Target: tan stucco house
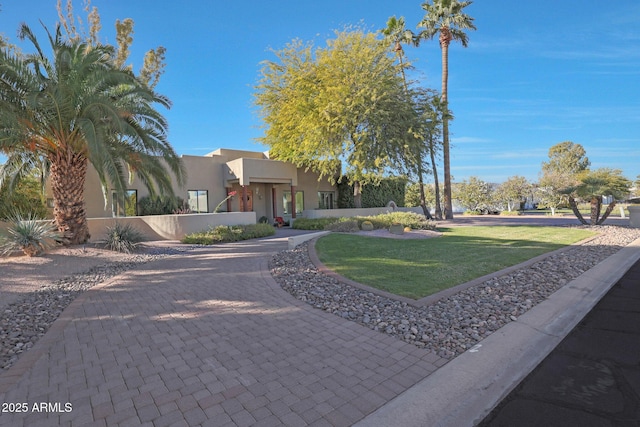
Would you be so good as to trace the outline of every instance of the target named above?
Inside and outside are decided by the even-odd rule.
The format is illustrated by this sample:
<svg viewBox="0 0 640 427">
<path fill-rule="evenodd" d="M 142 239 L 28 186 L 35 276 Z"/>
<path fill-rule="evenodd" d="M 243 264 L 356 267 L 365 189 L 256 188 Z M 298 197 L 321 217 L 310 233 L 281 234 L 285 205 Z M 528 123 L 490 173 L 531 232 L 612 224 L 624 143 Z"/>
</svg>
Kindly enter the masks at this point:
<svg viewBox="0 0 640 427">
<path fill-rule="evenodd" d="M 187 172 L 187 178 L 185 186 L 181 188 L 174 184 L 175 194 L 185 200 L 192 213 L 211 213 L 232 191 L 236 194 L 221 206 L 221 212 L 255 212 L 256 218 L 266 217 L 270 222 L 281 216 L 285 221 L 300 215 L 302 211 L 322 208 L 336 208 L 337 188 L 326 179 L 319 180 L 317 174 L 297 167 L 291 163 L 270 159 L 268 152 L 261 152 L 219 149 L 203 156 L 182 155 Z M 97 174 L 92 170 L 87 177 L 85 196 L 88 218 L 98 218 L 134 215 L 138 213 L 124 208 L 125 202 L 109 190 L 106 207 Z M 135 206 L 140 199 L 149 195 L 146 187 L 135 178 L 128 190 L 128 206 Z"/>
</svg>

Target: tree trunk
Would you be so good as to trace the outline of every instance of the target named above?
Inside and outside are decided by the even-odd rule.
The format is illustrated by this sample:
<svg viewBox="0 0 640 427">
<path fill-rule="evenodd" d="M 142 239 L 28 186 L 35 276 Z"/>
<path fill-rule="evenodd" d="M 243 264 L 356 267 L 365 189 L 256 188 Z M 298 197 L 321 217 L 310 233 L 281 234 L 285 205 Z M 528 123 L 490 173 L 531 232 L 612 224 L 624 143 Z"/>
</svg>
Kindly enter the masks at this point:
<svg viewBox="0 0 640 427">
<path fill-rule="evenodd" d="M 568 200 L 571 208 L 574 214 L 582 224 L 587 225 L 588 225 L 587 221 L 583 218 L 582 214 L 579 211 L 575 200 L 573 197 L 569 196 Z"/>
<path fill-rule="evenodd" d="M 51 155 L 50 179 L 54 205 L 53 215 L 59 231 L 64 235 L 66 244 L 71 245 L 86 243 L 90 237 L 87 221 L 84 197 L 84 187 L 87 173 L 88 161 L 84 155 L 70 152 L 64 152 Z"/>
<path fill-rule="evenodd" d="M 616 201 L 614 200 L 609 204 L 602 217 L 598 220 L 597 225 L 601 225 L 608 217 L 613 210 L 616 205 Z"/>
<path fill-rule="evenodd" d="M 602 202 L 602 197 L 600 196 L 595 196 L 591 198 L 590 205 L 591 205 L 590 220 L 591 225 L 597 225 L 601 210 Z"/>
<path fill-rule="evenodd" d="M 434 212 L 436 220 L 442 220 L 442 212 L 440 202 L 440 198 L 439 183 L 436 164 L 435 161 L 435 155 L 434 150 L 433 143 L 430 143 L 429 148 L 431 161 L 433 170 L 435 191 L 435 212 Z"/>
<path fill-rule="evenodd" d="M 450 168 L 450 150 L 448 120 L 448 48 L 452 38 L 449 28 L 443 27 L 440 34 L 440 42 L 442 53 L 442 102 L 444 110 L 443 119 L 443 151 L 444 173 L 444 215 L 445 219 L 453 219 L 452 204 L 451 179 Z"/>
<path fill-rule="evenodd" d="M 422 159 L 421 158 L 418 167 L 419 180 L 420 200 L 420 206 L 422 207 L 423 213 L 427 219 L 432 220 L 433 218 L 430 213 L 426 205 L 423 177 Z"/>
<path fill-rule="evenodd" d="M 353 188 L 354 202 L 355 208 L 362 208 L 361 193 L 361 185 L 359 181 L 354 181 Z"/>
</svg>

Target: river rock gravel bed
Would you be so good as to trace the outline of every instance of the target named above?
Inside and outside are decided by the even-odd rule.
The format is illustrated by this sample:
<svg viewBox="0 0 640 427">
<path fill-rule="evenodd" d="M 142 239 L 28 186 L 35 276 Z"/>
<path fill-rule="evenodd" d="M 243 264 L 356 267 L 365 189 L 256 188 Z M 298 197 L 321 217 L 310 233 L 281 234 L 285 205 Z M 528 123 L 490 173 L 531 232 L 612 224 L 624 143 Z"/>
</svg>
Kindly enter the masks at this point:
<svg viewBox="0 0 640 427">
<path fill-rule="evenodd" d="M 343 283 L 318 271 L 309 258 L 307 242 L 292 250 L 280 252 L 269 262 L 272 275 L 282 288 L 298 299 L 317 308 L 363 325 L 377 331 L 389 334 L 420 347 L 433 351 L 440 357 L 451 358 L 464 352 L 484 338 L 544 300 L 561 287 L 640 237 L 640 229 L 614 226 L 593 227 L 600 234 L 588 242 L 572 247 L 565 251 L 551 255 L 529 266 L 489 280 L 438 301 L 429 306 L 419 307 L 375 294 Z"/>
<path fill-rule="evenodd" d="M 191 248 L 189 247 L 180 248 L 161 247 L 148 249 L 144 254 L 132 254 L 116 262 L 108 262 L 94 267 L 85 272 L 75 274 L 46 285 L 35 291 L 28 293 L 18 300 L 5 306 L 0 314 L 0 370 L 5 370 L 11 367 L 23 353 L 33 347 L 39 338 L 43 336 L 52 324 L 60 315 L 65 308 L 79 295 L 90 288 L 139 265 L 171 255 L 179 254 Z"/>
</svg>

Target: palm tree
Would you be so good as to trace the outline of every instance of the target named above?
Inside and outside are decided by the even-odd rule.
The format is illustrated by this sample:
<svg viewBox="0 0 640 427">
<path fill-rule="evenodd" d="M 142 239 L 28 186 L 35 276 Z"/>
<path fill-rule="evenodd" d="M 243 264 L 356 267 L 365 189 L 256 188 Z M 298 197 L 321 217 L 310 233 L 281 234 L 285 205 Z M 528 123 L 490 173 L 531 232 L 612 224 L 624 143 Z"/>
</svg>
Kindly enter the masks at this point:
<svg viewBox="0 0 640 427">
<path fill-rule="evenodd" d="M 54 217 L 59 230 L 64 233 L 68 244 L 85 243 L 90 237 L 87 224 L 84 196 L 84 187 L 89 163 L 94 166 L 103 187 L 103 194 L 106 200 L 108 187 L 120 194 L 124 194 L 128 180 L 124 171 L 129 171 L 129 178 L 135 175 L 147 186 L 151 194 L 173 194 L 169 169 L 181 186 L 184 182 L 185 172 L 181 161 L 167 140 L 167 121 L 154 107 L 156 103 L 168 108 L 171 101 L 152 90 L 128 70 L 113 66 L 113 46 L 92 45 L 82 41 L 63 41 L 59 25 L 54 35 L 47 31 L 52 53 L 52 59 L 47 58 L 30 28 L 23 24 L 19 33 L 21 39 L 29 39 L 37 53 L 18 56 L 4 50 L 0 51 L 0 151 L 8 156 L 7 164 L 17 165 L 21 157 L 29 162 L 41 157 L 47 163 L 54 205 Z"/>
<path fill-rule="evenodd" d="M 397 54 L 401 70 L 405 95 L 407 95 L 408 102 L 411 102 L 408 86 L 405 73 L 405 64 L 403 59 L 404 53 L 402 44 L 416 44 L 416 38 L 414 33 L 405 27 L 405 22 L 404 17 L 397 18 L 393 16 L 387 20 L 387 27 L 381 30 L 384 37 L 393 47 L 393 51 Z M 417 147 L 416 153 L 412 153 L 411 158 L 416 157 L 415 161 L 417 168 L 420 196 L 420 206 L 422 207 L 424 215 L 429 219 L 432 219 L 426 204 L 424 188 L 422 151 L 421 147 Z"/>
<path fill-rule="evenodd" d="M 568 200 L 573 212 L 582 224 L 601 225 L 608 217 L 616 205 L 616 201 L 627 196 L 633 183 L 623 176 L 621 170 L 605 168 L 601 168 L 594 170 L 586 170 L 578 174 L 578 181 L 577 185 L 564 189 L 563 192 L 569 195 Z M 590 222 L 588 223 L 583 217 L 579 210 L 574 196 L 585 200 L 589 200 L 590 206 Z M 601 212 L 603 200 L 603 195 L 607 195 L 612 196 L 612 201 L 607 207 L 603 215 Z"/>
<path fill-rule="evenodd" d="M 425 29 L 418 34 L 418 40 L 431 39 L 438 33 L 442 55 L 442 91 L 441 96 L 444 110 L 448 112 L 448 49 L 451 41 L 459 41 L 466 48 L 468 44 L 468 38 L 464 30 L 475 30 L 476 28 L 473 23 L 474 19 L 463 13 L 463 9 L 470 5 L 473 1 L 443 0 L 432 0 L 432 3 L 426 2 L 421 5 L 426 12 L 424 18 L 417 26 Z M 445 219 L 453 219 L 451 193 L 450 154 L 448 119 L 444 119 L 443 127 L 444 194 L 445 210 Z"/>
<path fill-rule="evenodd" d="M 416 45 L 416 38 L 414 33 L 405 27 L 405 22 L 404 17 L 397 18 L 393 16 L 387 20 L 387 27 L 381 30 L 381 32 L 386 40 L 388 40 L 393 46 L 393 50 L 398 56 L 405 90 L 408 94 L 408 87 L 404 69 L 406 68 L 403 60 L 404 52 L 402 44 L 411 44 Z"/>
</svg>

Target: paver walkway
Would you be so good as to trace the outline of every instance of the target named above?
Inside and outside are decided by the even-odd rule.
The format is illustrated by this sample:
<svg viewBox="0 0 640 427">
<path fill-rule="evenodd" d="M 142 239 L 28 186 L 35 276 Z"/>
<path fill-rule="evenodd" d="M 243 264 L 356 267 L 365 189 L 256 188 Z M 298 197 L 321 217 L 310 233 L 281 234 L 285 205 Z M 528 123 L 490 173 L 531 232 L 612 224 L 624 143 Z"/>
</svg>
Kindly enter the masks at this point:
<svg viewBox="0 0 640 427">
<path fill-rule="evenodd" d="M 30 351 L 31 363 L 26 356 L 0 378 L 0 402 L 26 404 L 26 412 L 15 412 L 17 406 L 3 408 L 11 411 L 0 413 L 0 426 L 163 426 L 290 425 L 347 426 L 369 414 L 446 363 L 432 353 L 313 308 L 284 292 L 265 271 L 270 254 L 286 248 L 285 239 L 269 239 L 217 246 L 146 264 L 84 293 L 66 311 L 42 340 Z"/>
</svg>

